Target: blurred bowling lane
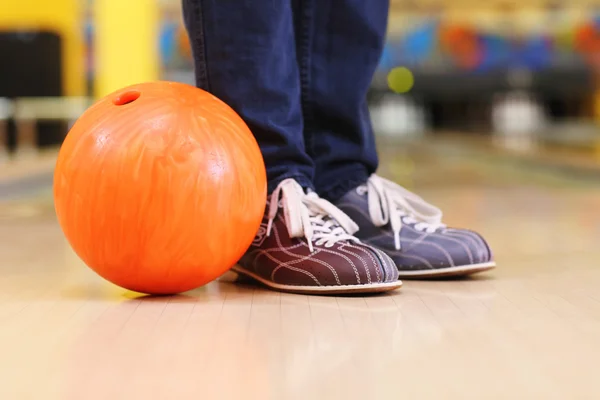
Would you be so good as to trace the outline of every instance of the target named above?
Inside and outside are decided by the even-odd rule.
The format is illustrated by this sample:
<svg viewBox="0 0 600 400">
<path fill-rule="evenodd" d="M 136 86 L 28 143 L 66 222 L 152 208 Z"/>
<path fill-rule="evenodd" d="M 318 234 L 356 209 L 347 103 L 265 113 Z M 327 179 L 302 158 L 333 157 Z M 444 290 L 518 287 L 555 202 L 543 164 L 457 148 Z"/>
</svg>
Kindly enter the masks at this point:
<svg viewBox="0 0 600 400">
<path fill-rule="evenodd" d="M 106 283 L 84 267 L 66 245 L 54 216 L 50 187 L 41 185 L 22 199 L 9 198 L 0 203 L 0 399 L 129 399 L 133 398 L 314 399 L 416 398 L 420 399 L 595 398 L 600 391 L 594 355 L 600 351 L 600 271 L 597 267 L 600 259 L 600 185 L 588 179 L 515 164 L 433 141 L 409 144 L 382 143 L 382 174 L 391 177 L 443 208 L 448 224 L 470 227 L 487 235 L 500 266 L 493 272 L 466 280 L 419 282 L 407 281 L 400 292 L 378 297 L 315 297 L 283 295 L 256 287 L 217 282 L 182 296 L 167 298 L 143 298 Z"/>
</svg>

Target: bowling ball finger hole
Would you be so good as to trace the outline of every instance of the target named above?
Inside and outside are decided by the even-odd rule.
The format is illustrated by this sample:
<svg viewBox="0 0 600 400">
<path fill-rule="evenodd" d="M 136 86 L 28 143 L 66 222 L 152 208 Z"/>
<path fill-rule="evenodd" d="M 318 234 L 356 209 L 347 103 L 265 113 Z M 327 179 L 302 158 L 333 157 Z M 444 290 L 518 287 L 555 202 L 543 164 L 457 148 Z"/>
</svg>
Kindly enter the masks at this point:
<svg viewBox="0 0 600 400">
<path fill-rule="evenodd" d="M 139 91 L 135 90 L 131 90 L 120 94 L 113 100 L 113 104 L 117 106 L 122 106 L 133 102 L 139 98 L 141 94 Z"/>
</svg>

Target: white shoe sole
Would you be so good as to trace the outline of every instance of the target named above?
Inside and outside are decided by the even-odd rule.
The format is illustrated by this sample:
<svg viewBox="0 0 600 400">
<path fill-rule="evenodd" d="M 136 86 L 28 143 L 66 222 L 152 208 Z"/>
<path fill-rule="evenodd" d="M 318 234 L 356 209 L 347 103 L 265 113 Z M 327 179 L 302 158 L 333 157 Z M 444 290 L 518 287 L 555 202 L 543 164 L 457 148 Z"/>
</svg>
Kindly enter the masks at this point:
<svg viewBox="0 0 600 400">
<path fill-rule="evenodd" d="M 402 282 L 398 280 L 393 282 L 350 285 L 326 286 L 306 286 L 284 285 L 269 281 L 247 270 L 236 264 L 230 271 L 250 278 L 272 289 L 283 292 L 302 294 L 319 294 L 323 295 L 334 294 L 356 294 L 381 293 L 397 289 L 402 286 Z"/>
<path fill-rule="evenodd" d="M 453 267 L 428 270 L 406 271 L 399 270 L 399 277 L 407 279 L 426 278 L 456 277 L 462 276 L 466 276 L 490 270 L 496 267 L 496 262 L 489 262 L 488 263 L 484 263 Z"/>
</svg>

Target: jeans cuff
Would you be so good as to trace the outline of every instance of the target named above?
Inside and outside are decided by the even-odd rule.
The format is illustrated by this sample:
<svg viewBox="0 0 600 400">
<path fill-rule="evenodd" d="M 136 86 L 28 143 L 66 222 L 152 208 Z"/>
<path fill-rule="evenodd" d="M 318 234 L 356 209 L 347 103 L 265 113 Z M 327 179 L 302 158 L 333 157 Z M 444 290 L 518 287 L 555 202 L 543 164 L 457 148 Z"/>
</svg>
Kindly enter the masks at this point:
<svg viewBox="0 0 600 400">
<path fill-rule="evenodd" d="M 337 180 L 330 185 L 325 186 L 317 192 L 320 196 L 331 202 L 335 202 L 351 190 L 367 182 L 369 175 L 367 171 L 363 168 L 355 170 L 349 171 L 345 173 L 343 178 Z"/>
<path fill-rule="evenodd" d="M 302 174 L 294 172 L 295 173 L 288 173 L 276 178 L 269 181 L 268 184 L 268 194 L 270 195 L 277 187 L 281 182 L 287 179 L 294 179 L 302 188 L 306 189 L 315 190 L 313 182 L 309 178 Z"/>
</svg>

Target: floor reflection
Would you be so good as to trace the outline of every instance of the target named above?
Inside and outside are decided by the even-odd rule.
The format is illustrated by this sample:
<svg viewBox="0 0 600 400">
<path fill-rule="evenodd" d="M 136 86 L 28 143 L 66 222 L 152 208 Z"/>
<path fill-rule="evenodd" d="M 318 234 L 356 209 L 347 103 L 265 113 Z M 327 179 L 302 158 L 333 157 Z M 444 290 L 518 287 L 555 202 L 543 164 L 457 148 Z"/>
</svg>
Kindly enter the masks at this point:
<svg viewBox="0 0 600 400">
<path fill-rule="evenodd" d="M 552 171 L 530 169 L 438 143 L 409 142 L 383 145 L 381 174 L 395 179 L 443 209 L 450 225 L 478 229 L 491 241 L 499 266 L 495 271 L 466 279 L 423 281 L 406 281 L 400 292 L 376 296 L 313 297 L 275 293 L 251 284 L 238 285 L 222 279 L 179 297 L 142 297 L 103 281 L 84 265 L 68 247 L 55 220 L 50 190 L 33 197 L 0 202 L 0 353 L 5 361 L 0 362 L 0 398 L 92 399 L 121 398 L 248 398 L 252 399 L 369 398 L 514 398 L 587 398 L 600 391 L 600 383 L 595 376 L 595 353 L 600 350 L 600 270 L 596 267 L 600 256 L 600 186 L 592 181 L 558 176 Z"/>
</svg>

